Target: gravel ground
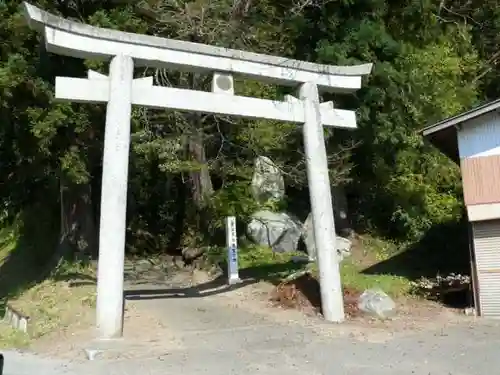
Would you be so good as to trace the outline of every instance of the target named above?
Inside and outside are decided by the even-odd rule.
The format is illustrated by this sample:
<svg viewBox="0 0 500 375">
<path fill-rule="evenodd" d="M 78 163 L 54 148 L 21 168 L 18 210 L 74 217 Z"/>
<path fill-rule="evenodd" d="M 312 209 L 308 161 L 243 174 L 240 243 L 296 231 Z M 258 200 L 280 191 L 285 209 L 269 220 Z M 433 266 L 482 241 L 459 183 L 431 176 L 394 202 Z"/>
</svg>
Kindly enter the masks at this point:
<svg viewBox="0 0 500 375">
<path fill-rule="evenodd" d="M 396 338 L 390 342 L 380 343 L 363 342 L 339 338 L 327 338 L 303 327 L 287 325 L 258 325 L 206 331 L 196 330 L 185 336 L 183 347 L 172 349 L 162 354 L 154 353 L 153 359 L 145 356 L 141 358 L 82 361 L 73 361 L 42 358 L 32 354 L 12 352 L 5 352 L 5 375 L 54 375 L 71 374 L 75 375 L 154 374 L 182 373 L 189 374 L 300 374 L 351 374 L 355 375 L 380 374 L 452 375 L 494 374 L 500 366 L 500 357 L 497 353 L 500 334 L 500 327 L 496 322 L 486 322 L 451 327 L 435 332 L 431 332 Z"/>
<path fill-rule="evenodd" d="M 61 338 L 54 340 L 58 345 L 50 348 L 50 340 L 42 342 L 48 347 L 35 353 L 5 352 L 5 375 L 134 375 L 197 374 L 214 375 L 228 374 L 299 375 L 339 374 L 354 375 L 482 375 L 496 374 L 500 365 L 500 357 L 497 352 L 500 341 L 500 321 L 494 321 L 438 314 L 437 310 L 419 317 L 407 315 L 399 321 L 384 325 L 359 322 L 351 322 L 340 325 L 328 324 L 313 316 L 307 317 L 297 311 L 286 310 L 269 307 L 267 291 L 254 285 L 235 290 L 202 295 L 210 289 L 193 287 L 181 279 L 161 285 L 141 284 L 128 286 L 135 292 L 129 293 L 127 303 L 129 315 L 126 321 L 124 339 L 106 344 L 88 342 L 73 336 L 71 348 L 65 346 Z M 92 349 L 105 348 L 100 357 L 90 362 L 83 355 L 83 348 Z"/>
</svg>

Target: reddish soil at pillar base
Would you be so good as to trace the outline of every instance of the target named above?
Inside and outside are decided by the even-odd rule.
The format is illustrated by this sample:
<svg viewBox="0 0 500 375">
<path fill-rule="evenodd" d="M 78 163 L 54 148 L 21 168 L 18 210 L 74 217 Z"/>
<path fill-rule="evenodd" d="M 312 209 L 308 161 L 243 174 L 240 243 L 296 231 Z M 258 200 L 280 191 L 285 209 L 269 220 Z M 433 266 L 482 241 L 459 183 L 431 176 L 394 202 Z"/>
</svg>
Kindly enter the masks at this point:
<svg viewBox="0 0 500 375">
<path fill-rule="evenodd" d="M 321 314 L 321 303 L 320 288 L 318 280 L 309 274 L 305 274 L 292 280 L 277 285 L 271 296 L 271 301 L 284 308 L 295 309 L 302 311 L 308 314 Z M 344 308 L 347 317 L 352 318 L 360 315 L 357 302 L 361 292 L 351 288 L 343 287 L 344 297 Z"/>
</svg>

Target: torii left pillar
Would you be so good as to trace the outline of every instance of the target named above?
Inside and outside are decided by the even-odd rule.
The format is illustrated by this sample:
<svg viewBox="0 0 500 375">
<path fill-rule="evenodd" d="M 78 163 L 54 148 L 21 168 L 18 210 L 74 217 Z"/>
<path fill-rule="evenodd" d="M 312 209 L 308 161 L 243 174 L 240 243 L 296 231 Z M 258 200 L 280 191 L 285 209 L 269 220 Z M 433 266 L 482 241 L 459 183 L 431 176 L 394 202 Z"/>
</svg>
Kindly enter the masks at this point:
<svg viewBox="0 0 500 375">
<path fill-rule="evenodd" d="M 98 337 L 102 339 L 111 339 L 121 337 L 123 332 L 124 294 L 124 271 L 127 194 L 129 159 L 133 73 L 134 67 L 132 58 L 124 55 L 118 55 L 111 60 L 109 72 L 109 96 L 108 100 L 105 127 L 102 180 L 99 239 L 99 250 L 97 288 L 97 309 L 96 314 Z"/>
</svg>

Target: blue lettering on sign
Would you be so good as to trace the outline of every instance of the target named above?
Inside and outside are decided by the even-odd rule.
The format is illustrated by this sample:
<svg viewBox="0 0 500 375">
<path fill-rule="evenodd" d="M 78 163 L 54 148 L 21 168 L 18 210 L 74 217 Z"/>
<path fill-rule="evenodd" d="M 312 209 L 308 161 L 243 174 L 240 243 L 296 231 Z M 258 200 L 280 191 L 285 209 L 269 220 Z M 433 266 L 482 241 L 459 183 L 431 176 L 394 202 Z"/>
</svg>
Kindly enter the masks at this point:
<svg viewBox="0 0 500 375">
<path fill-rule="evenodd" d="M 237 260 L 237 253 L 236 249 L 237 250 L 235 246 L 231 246 L 230 250 L 231 254 L 231 260 L 234 262 L 238 261 Z"/>
</svg>

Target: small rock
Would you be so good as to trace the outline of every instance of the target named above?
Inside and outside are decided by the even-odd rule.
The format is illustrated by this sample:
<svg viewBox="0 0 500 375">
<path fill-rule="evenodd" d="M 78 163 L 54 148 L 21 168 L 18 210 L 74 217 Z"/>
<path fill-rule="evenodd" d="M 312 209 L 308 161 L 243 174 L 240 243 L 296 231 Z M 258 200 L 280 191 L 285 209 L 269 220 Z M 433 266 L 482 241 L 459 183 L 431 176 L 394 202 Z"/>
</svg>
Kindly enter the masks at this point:
<svg viewBox="0 0 500 375">
<path fill-rule="evenodd" d="M 363 292 L 359 298 L 358 305 L 359 310 L 376 317 L 382 319 L 386 319 L 390 318 L 394 316 L 396 312 L 396 304 L 386 293 L 379 289 L 368 289 Z"/>
<path fill-rule="evenodd" d="M 476 316 L 476 309 L 473 307 L 469 307 L 464 309 L 464 314 L 467 316 Z"/>
<path fill-rule="evenodd" d="M 153 267 L 153 265 L 150 261 L 142 259 L 142 260 L 137 261 L 137 262 L 135 265 L 135 271 L 138 272 L 142 272 L 147 271 Z"/>
<path fill-rule="evenodd" d="M 88 349 L 84 349 L 87 359 L 91 361 L 96 359 L 96 357 L 101 355 L 102 354 L 102 350 Z"/>
</svg>

